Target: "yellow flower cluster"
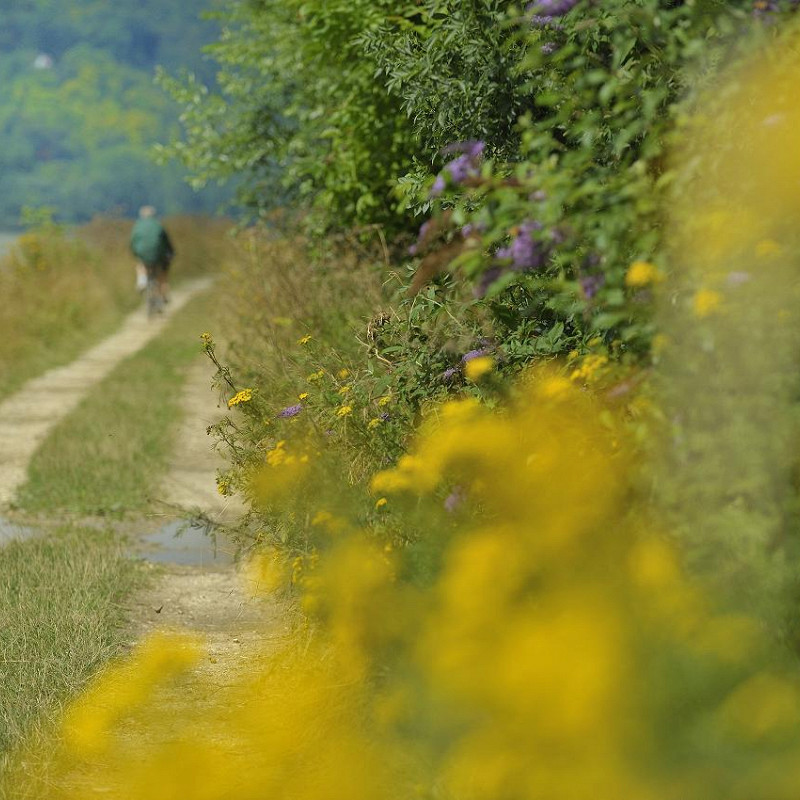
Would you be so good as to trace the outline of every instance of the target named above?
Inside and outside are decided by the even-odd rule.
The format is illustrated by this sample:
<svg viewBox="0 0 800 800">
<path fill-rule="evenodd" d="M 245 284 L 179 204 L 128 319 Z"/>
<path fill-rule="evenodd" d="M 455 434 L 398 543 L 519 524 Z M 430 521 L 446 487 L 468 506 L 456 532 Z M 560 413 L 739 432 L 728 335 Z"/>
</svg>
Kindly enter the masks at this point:
<svg viewBox="0 0 800 800">
<path fill-rule="evenodd" d="M 598 353 L 585 356 L 577 367 L 569 374 L 573 381 L 589 384 L 595 383 L 604 377 L 606 369 L 609 365 L 609 360 L 607 356 Z"/>
<path fill-rule="evenodd" d="M 659 269 L 654 265 L 648 262 L 642 261 L 636 261 L 630 265 L 625 277 L 625 285 L 632 288 L 642 288 L 663 280 L 663 275 Z"/>
<path fill-rule="evenodd" d="M 296 342 L 300 345 L 305 345 L 309 343 L 312 339 L 312 337 L 309 333 L 309 335 L 305 335 L 301 338 Z"/>
<path fill-rule="evenodd" d="M 336 414 L 337 417 L 344 417 L 348 416 L 352 414 L 353 408 L 349 405 L 343 405 L 337 409 Z"/>
<path fill-rule="evenodd" d="M 253 395 L 253 390 L 248 388 L 237 392 L 233 397 L 228 400 L 228 407 L 231 408 L 244 403 L 251 402 Z"/>
<path fill-rule="evenodd" d="M 324 370 L 319 370 L 319 371 L 312 373 L 307 376 L 306 380 L 311 383 L 317 382 L 323 378 L 325 374 Z"/>
</svg>

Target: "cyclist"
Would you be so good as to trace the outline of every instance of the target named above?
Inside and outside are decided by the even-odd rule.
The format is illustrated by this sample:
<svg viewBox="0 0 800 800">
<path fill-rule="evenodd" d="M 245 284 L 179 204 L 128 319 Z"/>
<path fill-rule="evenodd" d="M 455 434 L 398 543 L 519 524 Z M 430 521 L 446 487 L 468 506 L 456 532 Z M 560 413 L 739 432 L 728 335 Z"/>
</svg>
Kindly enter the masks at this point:
<svg viewBox="0 0 800 800">
<path fill-rule="evenodd" d="M 143 206 L 139 212 L 139 217 L 132 230 L 130 246 L 133 253 L 145 267 L 147 271 L 148 280 L 155 280 L 158 288 L 158 294 L 162 303 L 168 302 L 168 293 L 167 275 L 169 266 L 175 255 L 174 248 L 166 231 L 156 217 L 156 209 L 152 206 Z"/>
</svg>

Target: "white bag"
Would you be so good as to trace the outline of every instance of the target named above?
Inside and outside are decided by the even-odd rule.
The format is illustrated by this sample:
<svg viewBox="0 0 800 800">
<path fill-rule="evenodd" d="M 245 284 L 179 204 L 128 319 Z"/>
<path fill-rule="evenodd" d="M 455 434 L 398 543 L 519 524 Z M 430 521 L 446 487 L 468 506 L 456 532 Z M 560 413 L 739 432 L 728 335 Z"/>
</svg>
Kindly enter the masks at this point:
<svg viewBox="0 0 800 800">
<path fill-rule="evenodd" d="M 147 286 L 147 270 L 143 263 L 137 263 L 136 268 L 136 289 L 140 292 L 144 291 Z"/>
</svg>

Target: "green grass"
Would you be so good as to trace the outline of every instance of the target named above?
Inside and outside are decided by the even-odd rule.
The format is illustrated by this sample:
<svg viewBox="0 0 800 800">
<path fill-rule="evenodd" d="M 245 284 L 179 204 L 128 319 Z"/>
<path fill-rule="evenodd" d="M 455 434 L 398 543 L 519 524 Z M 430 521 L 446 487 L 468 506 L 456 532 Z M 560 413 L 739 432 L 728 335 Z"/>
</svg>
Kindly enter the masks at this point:
<svg viewBox="0 0 800 800">
<path fill-rule="evenodd" d="M 22 509 L 32 512 L 68 511 L 78 514 L 120 514 L 146 510 L 164 472 L 180 414 L 180 395 L 187 367 L 200 355 L 199 334 L 205 329 L 214 298 L 206 295 L 196 299 L 176 315 L 160 335 L 139 352 L 121 363 L 75 411 L 58 424 L 32 459 L 27 483 L 20 490 L 17 503 Z"/>
<path fill-rule="evenodd" d="M 33 745 L 43 740 L 52 729 L 65 702 L 77 694 L 95 671 L 119 650 L 125 635 L 122 603 L 145 578 L 137 563 L 126 557 L 118 539 L 111 534 L 94 530 L 67 528 L 47 537 L 14 542 L 0 549 L 0 776 L 7 774 L 12 749 L 26 743 Z M 8 796 L 0 785 L 0 797 Z"/>
</svg>

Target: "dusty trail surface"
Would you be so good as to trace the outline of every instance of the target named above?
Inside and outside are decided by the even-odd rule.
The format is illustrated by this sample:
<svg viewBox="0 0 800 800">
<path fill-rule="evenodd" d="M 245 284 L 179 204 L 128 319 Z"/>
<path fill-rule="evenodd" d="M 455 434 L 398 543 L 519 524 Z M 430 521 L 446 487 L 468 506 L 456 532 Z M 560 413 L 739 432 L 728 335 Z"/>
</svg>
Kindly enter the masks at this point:
<svg viewBox="0 0 800 800">
<path fill-rule="evenodd" d="M 168 319 L 198 293 L 211 285 L 211 279 L 200 279 L 189 283 L 173 292 L 169 315 L 149 321 L 143 308 L 130 315 L 118 332 L 94 347 L 72 363 L 52 370 L 30 381 L 17 392 L 0 404 L 0 507 L 13 502 L 16 492 L 25 480 L 30 459 L 55 425 L 72 411 L 91 391 L 94 386 L 111 372 L 120 361 L 136 352 L 159 333 Z"/>
</svg>

